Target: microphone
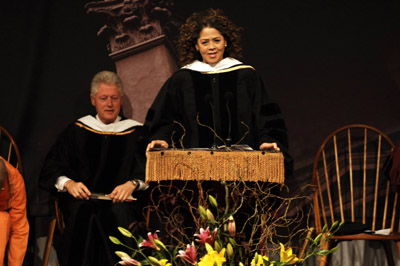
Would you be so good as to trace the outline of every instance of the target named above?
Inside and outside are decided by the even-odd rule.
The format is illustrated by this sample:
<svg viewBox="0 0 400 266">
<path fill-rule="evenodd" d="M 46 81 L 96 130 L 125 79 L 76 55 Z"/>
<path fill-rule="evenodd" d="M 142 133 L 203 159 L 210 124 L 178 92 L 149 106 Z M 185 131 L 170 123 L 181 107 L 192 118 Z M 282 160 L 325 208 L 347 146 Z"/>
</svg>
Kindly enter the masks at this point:
<svg viewBox="0 0 400 266">
<path fill-rule="evenodd" d="M 226 101 L 226 108 L 228 115 L 228 134 L 226 138 L 226 147 L 231 147 L 232 142 L 231 133 L 231 122 L 232 124 L 231 118 L 231 114 L 229 106 L 229 100 L 230 102 L 233 98 L 233 93 L 229 91 L 224 94 L 224 97 Z"/>
<path fill-rule="evenodd" d="M 216 138 L 216 116 L 214 108 L 213 101 L 211 95 L 212 94 L 206 94 L 204 98 L 205 102 L 209 104 L 211 108 L 212 112 L 213 124 L 213 143 L 211 147 L 211 149 L 217 149 Z"/>
</svg>

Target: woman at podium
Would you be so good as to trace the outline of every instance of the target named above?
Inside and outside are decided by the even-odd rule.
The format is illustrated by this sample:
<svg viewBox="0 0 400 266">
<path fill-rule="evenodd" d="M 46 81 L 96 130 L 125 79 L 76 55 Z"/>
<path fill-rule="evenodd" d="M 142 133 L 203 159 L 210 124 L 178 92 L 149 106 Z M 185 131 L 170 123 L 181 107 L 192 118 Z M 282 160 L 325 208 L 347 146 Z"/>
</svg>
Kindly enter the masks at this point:
<svg viewBox="0 0 400 266">
<path fill-rule="evenodd" d="M 292 160 L 287 152 L 288 146 L 287 130 L 278 105 L 270 98 L 262 79 L 252 66 L 246 65 L 241 62 L 240 28 L 227 18 L 221 10 L 211 9 L 195 13 L 187 19 L 181 28 L 178 46 L 181 68 L 168 79 L 162 87 L 147 114 L 145 123 L 149 128 L 149 143 L 147 149 L 175 147 L 180 148 L 210 148 L 215 149 L 222 146 L 229 147 L 237 145 L 245 145 L 255 150 L 269 150 L 282 151 L 285 157 L 286 177 L 291 171 Z"/>
</svg>

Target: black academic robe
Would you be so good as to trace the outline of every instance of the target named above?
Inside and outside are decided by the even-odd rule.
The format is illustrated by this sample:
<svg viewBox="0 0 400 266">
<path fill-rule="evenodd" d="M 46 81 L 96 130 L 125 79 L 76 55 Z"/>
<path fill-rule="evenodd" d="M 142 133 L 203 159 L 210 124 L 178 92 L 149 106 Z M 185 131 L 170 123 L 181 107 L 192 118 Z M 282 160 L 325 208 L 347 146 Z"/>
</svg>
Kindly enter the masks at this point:
<svg viewBox="0 0 400 266">
<path fill-rule="evenodd" d="M 122 226 L 126 228 L 133 222 L 143 220 L 141 213 L 142 196 L 139 191 L 133 193 L 133 197 L 138 197 L 138 201 L 130 203 L 122 203 L 114 204 L 110 201 L 102 200 L 77 200 L 68 193 L 56 193 L 55 183 L 58 177 L 65 176 L 79 182 L 83 182 L 91 192 L 96 192 L 108 194 L 117 186 L 133 179 L 144 179 L 144 145 L 140 145 L 143 134 L 143 127 L 139 126 L 128 129 L 122 132 L 115 133 L 99 132 L 78 121 L 66 128 L 60 136 L 48 155 L 43 166 L 39 182 L 41 187 L 54 193 L 59 197 L 60 205 L 66 223 L 65 232 L 59 239 L 55 239 L 55 247 L 61 265 L 114 265 L 119 259 L 113 252 L 120 248 L 112 244 L 108 238 L 109 235 L 120 236 L 117 230 L 117 226 Z"/>
<path fill-rule="evenodd" d="M 228 69 L 212 72 L 199 72 L 187 69 L 182 69 L 173 74 L 162 87 L 154 102 L 147 113 L 145 125 L 149 127 L 148 141 L 155 140 L 164 140 L 178 148 L 211 148 L 213 144 L 220 145 L 227 144 L 227 139 L 232 138 L 231 144 L 246 144 L 257 151 L 260 145 L 265 142 L 269 143 L 276 142 L 285 156 L 285 165 L 286 177 L 292 173 L 292 160 L 288 152 L 288 141 L 287 130 L 278 104 L 270 98 L 262 79 L 252 67 L 244 65 L 238 65 Z"/>
</svg>

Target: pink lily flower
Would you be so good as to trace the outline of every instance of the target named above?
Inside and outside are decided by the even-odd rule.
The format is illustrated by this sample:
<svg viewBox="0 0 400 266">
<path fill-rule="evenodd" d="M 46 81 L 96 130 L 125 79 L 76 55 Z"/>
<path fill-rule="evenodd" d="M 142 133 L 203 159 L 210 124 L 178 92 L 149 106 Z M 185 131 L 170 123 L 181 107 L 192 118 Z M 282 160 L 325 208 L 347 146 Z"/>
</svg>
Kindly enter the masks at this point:
<svg viewBox="0 0 400 266">
<path fill-rule="evenodd" d="M 202 244 L 208 243 L 211 245 L 213 245 L 216 237 L 217 230 L 216 228 L 213 232 L 213 234 L 211 237 L 211 233 L 210 231 L 208 226 L 205 231 L 203 228 L 200 228 L 200 234 L 194 234 L 195 237 L 198 237 L 197 241 Z"/>
<path fill-rule="evenodd" d="M 187 262 L 193 265 L 196 265 L 197 263 L 197 257 L 196 248 L 193 242 L 192 245 L 189 245 L 188 243 L 186 251 L 180 250 L 177 252 L 180 253 L 176 256 L 179 257 L 180 257 Z"/>
<path fill-rule="evenodd" d="M 161 250 L 160 249 L 155 243 L 156 238 L 158 241 L 157 230 L 153 235 L 150 231 L 148 234 L 148 240 L 143 240 L 142 243 L 139 244 L 139 247 L 150 247 L 157 250 Z"/>
<path fill-rule="evenodd" d="M 118 262 L 118 264 L 124 265 L 137 266 L 141 266 L 141 263 L 138 261 L 130 257 L 127 253 L 120 251 L 116 251 L 115 253 L 123 260 Z"/>
<path fill-rule="evenodd" d="M 127 265 L 140 266 L 141 264 L 140 262 L 131 258 L 125 257 L 120 258 L 123 260 L 118 263 L 122 265 Z"/>
</svg>

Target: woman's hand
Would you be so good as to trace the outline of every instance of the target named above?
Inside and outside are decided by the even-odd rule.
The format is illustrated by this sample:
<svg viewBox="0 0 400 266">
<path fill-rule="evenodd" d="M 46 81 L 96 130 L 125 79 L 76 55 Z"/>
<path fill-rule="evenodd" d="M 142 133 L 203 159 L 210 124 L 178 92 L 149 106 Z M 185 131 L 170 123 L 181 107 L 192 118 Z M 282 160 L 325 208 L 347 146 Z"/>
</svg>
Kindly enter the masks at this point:
<svg viewBox="0 0 400 266">
<path fill-rule="evenodd" d="M 155 148 L 165 148 L 165 150 L 169 146 L 167 142 L 163 140 L 154 140 L 150 142 L 147 146 L 146 152 L 150 151 Z"/>
<path fill-rule="evenodd" d="M 129 180 L 125 183 L 121 185 L 115 187 L 113 191 L 108 195 L 113 201 L 113 203 L 117 203 L 127 201 L 128 197 L 131 196 L 134 191 L 135 191 L 136 187 L 133 183 L 133 182 Z"/>
<path fill-rule="evenodd" d="M 68 193 L 72 195 L 74 198 L 78 199 L 82 199 L 89 200 L 91 193 L 87 187 L 81 182 L 76 182 L 73 180 L 69 180 L 64 184 L 64 188 L 67 189 Z"/>
<path fill-rule="evenodd" d="M 278 143 L 262 143 L 259 148 L 261 150 L 273 149 L 275 151 L 280 151 L 280 149 L 277 144 Z"/>
</svg>

